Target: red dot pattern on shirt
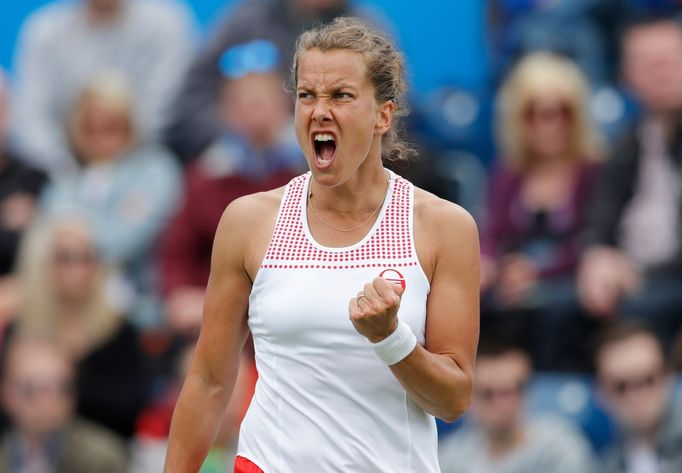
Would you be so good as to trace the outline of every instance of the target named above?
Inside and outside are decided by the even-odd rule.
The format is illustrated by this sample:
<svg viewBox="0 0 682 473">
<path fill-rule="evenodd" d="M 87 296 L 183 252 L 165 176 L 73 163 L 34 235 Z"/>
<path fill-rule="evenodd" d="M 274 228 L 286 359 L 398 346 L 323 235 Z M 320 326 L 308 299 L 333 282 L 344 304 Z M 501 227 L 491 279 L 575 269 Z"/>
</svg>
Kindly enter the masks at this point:
<svg viewBox="0 0 682 473">
<path fill-rule="evenodd" d="M 346 251 L 328 251 L 314 246 L 309 240 L 304 230 L 302 216 L 302 204 L 307 174 L 293 178 L 289 184 L 280 211 L 271 242 L 266 254 L 262 267 L 272 269 L 347 269 L 385 267 L 388 260 L 392 266 L 399 267 L 415 266 L 417 262 L 413 254 L 410 228 L 411 184 L 398 176 L 394 177 L 392 196 L 382 220 L 371 236 L 360 246 Z M 377 261 L 385 262 L 380 265 Z"/>
</svg>

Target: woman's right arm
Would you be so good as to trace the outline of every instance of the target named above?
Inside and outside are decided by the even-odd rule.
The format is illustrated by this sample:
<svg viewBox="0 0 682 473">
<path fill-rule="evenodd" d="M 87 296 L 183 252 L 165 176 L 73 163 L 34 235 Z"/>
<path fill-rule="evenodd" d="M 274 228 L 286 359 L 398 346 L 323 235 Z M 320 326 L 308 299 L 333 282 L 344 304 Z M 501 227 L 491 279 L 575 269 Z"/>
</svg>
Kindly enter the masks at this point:
<svg viewBox="0 0 682 473">
<path fill-rule="evenodd" d="M 226 407 L 231 395 L 238 371 L 240 355 L 248 334 L 247 319 L 248 298 L 251 290 L 251 280 L 245 269 L 245 250 L 247 239 L 246 231 L 251 225 L 245 225 L 251 211 L 242 198 L 229 206 L 222 217 L 214 241 L 210 274 L 204 306 L 202 328 L 192 363 L 174 412 L 169 439 L 168 451 L 166 456 L 165 473 L 179 473 L 198 472 L 214 440 Z"/>
</svg>

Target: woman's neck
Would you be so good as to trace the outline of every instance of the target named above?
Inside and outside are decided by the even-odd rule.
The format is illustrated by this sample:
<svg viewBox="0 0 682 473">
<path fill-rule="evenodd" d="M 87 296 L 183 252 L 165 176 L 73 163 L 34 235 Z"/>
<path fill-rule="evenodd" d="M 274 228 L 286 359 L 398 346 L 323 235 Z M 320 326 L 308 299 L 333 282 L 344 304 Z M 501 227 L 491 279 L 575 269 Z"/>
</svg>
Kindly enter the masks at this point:
<svg viewBox="0 0 682 473">
<path fill-rule="evenodd" d="M 366 161 L 359 167 L 352 177 L 345 182 L 335 187 L 325 187 L 312 178 L 309 187 L 309 198 L 314 200 L 315 208 L 319 211 L 327 212 L 349 218 L 360 216 L 375 209 L 378 204 L 383 201 L 386 195 L 390 173 L 383 166 L 380 160 L 371 164 Z"/>
</svg>

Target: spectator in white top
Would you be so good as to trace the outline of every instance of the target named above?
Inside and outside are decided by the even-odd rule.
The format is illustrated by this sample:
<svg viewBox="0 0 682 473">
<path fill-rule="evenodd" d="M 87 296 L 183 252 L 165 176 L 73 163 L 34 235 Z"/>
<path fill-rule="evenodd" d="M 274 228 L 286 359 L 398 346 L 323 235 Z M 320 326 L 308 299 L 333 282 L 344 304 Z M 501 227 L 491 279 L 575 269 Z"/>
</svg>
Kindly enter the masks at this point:
<svg viewBox="0 0 682 473">
<path fill-rule="evenodd" d="M 66 126 L 71 148 L 81 166 L 77 171 L 50 184 L 41 195 L 41 210 L 46 216 L 77 215 L 84 218 L 93 226 L 94 242 L 106 262 L 122 269 L 132 293 L 131 309 L 133 320 L 139 326 L 155 325 L 161 321 L 161 307 L 155 291 L 157 274 L 152 255 L 155 242 L 173 213 L 181 190 L 181 171 L 179 165 L 168 151 L 161 147 L 140 142 L 138 135 L 129 84 L 118 75 L 103 75 L 94 78 L 81 92 L 70 110 Z M 121 296 L 118 300 L 122 303 L 125 298 Z"/>
<path fill-rule="evenodd" d="M 78 165 L 69 151 L 62 124 L 66 110 L 89 79 L 103 70 L 116 70 L 125 76 L 134 87 L 140 128 L 146 138 L 152 138 L 163 125 L 163 120 L 169 101 L 173 99 L 190 60 L 193 49 L 192 20 L 187 8 L 175 0 L 84 0 L 72 1 L 60 0 L 41 9 L 28 18 L 22 29 L 17 54 L 17 81 L 16 100 L 13 119 L 13 131 L 18 144 L 27 157 L 54 175 L 72 171 Z"/>
</svg>

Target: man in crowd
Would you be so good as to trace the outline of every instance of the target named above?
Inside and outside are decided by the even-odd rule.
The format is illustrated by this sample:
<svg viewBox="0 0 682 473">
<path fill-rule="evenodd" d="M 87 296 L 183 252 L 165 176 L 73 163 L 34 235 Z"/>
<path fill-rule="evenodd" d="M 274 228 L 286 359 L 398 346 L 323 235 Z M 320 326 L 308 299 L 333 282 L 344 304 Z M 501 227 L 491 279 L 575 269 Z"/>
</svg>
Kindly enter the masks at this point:
<svg viewBox="0 0 682 473">
<path fill-rule="evenodd" d="M 615 443 L 605 457 L 601 472 L 606 473 L 670 473 L 682 471 L 682 409 L 672 401 L 672 389 L 674 377 L 666 362 L 662 345 L 657 335 L 640 321 L 624 320 L 609 327 L 602 333 L 595 355 L 595 360 L 600 394 L 605 406 L 620 427 L 620 433 Z"/>
<path fill-rule="evenodd" d="M 622 42 L 624 76 L 643 108 L 641 119 L 623 139 L 605 168 L 596 189 L 586 236 L 587 250 L 583 256 L 578 278 L 578 291 L 583 306 L 593 318 L 611 317 L 618 313 L 633 314 L 645 318 L 669 341 L 681 324 L 682 286 L 682 122 L 679 115 L 682 110 L 682 28 L 674 18 L 656 16 L 632 21 L 625 30 Z"/>
<path fill-rule="evenodd" d="M 483 340 L 479 347 L 475 376 L 475 386 L 470 418 L 460 430 L 442 440 L 439 448 L 442 473 L 589 473 L 593 471 L 592 453 L 589 444 L 575 428 L 561 418 L 553 416 L 530 418 L 525 415 L 526 386 L 533 372 L 528 354 L 510 345 Z"/>
<path fill-rule="evenodd" d="M 85 422 L 74 417 L 75 398 L 74 381 L 74 368 L 66 355 L 57 349 L 55 345 L 43 340 L 18 338 L 13 340 L 5 353 L 4 368 L 1 390 L 3 408 L 9 416 L 11 426 L 0 442 L 0 471 L 10 473 L 41 472 L 69 473 L 84 472 L 113 473 L 125 473 L 127 466 L 125 446 L 117 437 L 100 427 Z"/>
</svg>

